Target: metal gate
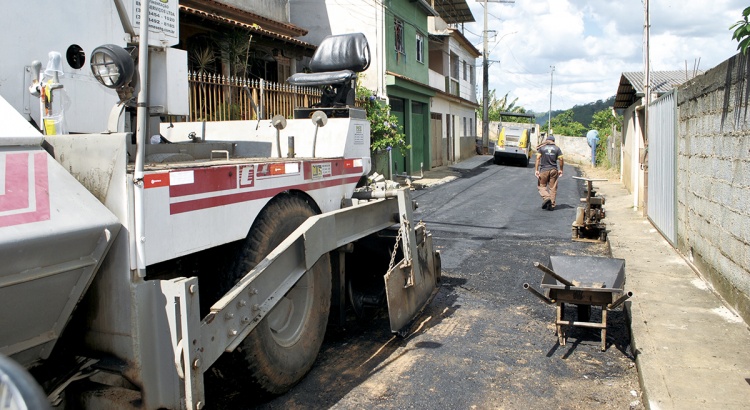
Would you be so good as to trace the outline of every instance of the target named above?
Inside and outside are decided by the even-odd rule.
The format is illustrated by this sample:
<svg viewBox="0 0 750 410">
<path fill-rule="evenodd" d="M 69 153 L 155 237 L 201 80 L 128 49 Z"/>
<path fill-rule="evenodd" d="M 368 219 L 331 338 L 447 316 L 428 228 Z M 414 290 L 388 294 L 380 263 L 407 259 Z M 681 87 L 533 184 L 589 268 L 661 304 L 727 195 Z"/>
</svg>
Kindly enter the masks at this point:
<svg viewBox="0 0 750 410">
<path fill-rule="evenodd" d="M 431 168 L 437 167 L 443 165 L 443 154 L 446 149 L 443 144 L 443 131 L 442 122 L 443 114 L 432 112 L 430 115 L 431 144 L 430 148 L 431 152 Z"/>
<path fill-rule="evenodd" d="M 654 225 L 671 244 L 675 245 L 677 237 L 676 200 L 676 185 L 677 155 L 676 142 L 677 118 L 676 89 L 662 96 L 649 105 L 648 144 L 648 217 Z"/>
</svg>

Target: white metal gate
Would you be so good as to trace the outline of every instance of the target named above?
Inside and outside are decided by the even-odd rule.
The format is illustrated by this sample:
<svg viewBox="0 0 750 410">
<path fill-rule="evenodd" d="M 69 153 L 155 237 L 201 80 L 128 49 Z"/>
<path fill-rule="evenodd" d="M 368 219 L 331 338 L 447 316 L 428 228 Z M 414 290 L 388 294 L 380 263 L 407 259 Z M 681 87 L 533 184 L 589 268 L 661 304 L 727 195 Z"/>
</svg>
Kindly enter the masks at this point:
<svg viewBox="0 0 750 410">
<path fill-rule="evenodd" d="M 648 144 L 648 217 L 654 225 L 673 246 L 676 242 L 677 237 L 676 200 L 676 178 L 677 156 L 676 141 L 677 119 L 676 90 L 672 91 L 662 96 L 649 105 Z"/>
</svg>

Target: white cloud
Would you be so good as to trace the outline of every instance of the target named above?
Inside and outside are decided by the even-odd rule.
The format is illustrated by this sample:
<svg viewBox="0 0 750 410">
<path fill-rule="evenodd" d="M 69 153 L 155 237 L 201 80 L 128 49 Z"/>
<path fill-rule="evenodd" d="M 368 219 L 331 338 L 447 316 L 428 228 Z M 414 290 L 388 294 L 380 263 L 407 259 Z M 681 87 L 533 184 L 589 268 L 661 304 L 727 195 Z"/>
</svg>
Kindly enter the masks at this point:
<svg viewBox="0 0 750 410">
<path fill-rule="evenodd" d="M 644 8 L 642 0 L 627 0 L 618 2 L 583 0 L 516 0 L 515 4 L 488 3 L 488 27 L 496 33 L 489 45 L 490 52 L 489 87 L 502 96 L 506 93 L 519 98 L 517 103 L 536 112 L 546 112 L 549 106 L 550 88 L 550 65 L 555 66 L 552 94 L 552 110 L 558 110 L 614 96 L 622 71 L 643 71 L 643 40 Z M 748 5 L 740 0 L 721 0 L 710 2 L 699 0 L 662 0 L 650 2 L 651 22 L 651 70 L 691 70 L 700 58 L 700 69 L 711 69 L 736 53 L 736 42 L 731 40 L 730 26 L 740 19 L 742 10 Z M 481 2 L 467 0 L 477 21 L 466 25 L 466 35 L 481 51 L 484 11 Z M 477 78 L 481 78 L 481 60 Z"/>
</svg>

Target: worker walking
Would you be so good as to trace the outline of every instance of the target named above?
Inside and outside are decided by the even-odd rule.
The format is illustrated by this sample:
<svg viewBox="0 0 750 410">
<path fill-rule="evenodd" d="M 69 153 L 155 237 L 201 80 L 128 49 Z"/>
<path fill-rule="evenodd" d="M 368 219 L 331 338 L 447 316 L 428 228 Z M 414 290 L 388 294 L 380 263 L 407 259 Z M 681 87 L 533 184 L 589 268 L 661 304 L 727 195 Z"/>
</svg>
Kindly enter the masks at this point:
<svg viewBox="0 0 750 410">
<path fill-rule="evenodd" d="M 586 136 L 588 144 L 591 148 L 591 161 L 592 167 L 595 167 L 596 161 L 596 148 L 599 141 L 599 134 L 597 130 L 593 129 L 588 131 Z"/>
<path fill-rule="evenodd" d="M 535 165 L 535 174 L 538 179 L 538 189 L 543 201 L 542 209 L 546 209 L 550 211 L 554 210 L 556 206 L 556 195 L 558 179 L 563 176 L 563 168 L 564 164 L 562 151 L 555 143 L 555 137 L 549 133 L 544 145 L 540 146 L 537 153 Z"/>
</svg>

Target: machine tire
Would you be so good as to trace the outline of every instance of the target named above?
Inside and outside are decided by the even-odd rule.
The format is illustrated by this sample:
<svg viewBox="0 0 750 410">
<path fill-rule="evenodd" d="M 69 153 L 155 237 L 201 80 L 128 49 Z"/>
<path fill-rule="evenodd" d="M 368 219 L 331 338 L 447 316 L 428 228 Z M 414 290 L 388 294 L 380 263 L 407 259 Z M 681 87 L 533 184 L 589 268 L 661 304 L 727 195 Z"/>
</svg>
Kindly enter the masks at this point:
<svg viewBox="0 0 750 410">
<path fill-rule="evenodd" d="M 217 364 L 224 379 L 231 382 L 250 381 L 251 385 L 238 386 L 245 392 L 250 386 L 256 393 L 278 395 L 287 391 L 303 378 L 313 365 L 324 338 L 331 303 L 331 268 L 330 257 L 326 253 L 315 264 L 284 297 L 286 301 L 275 306 L 232 354 L 224 355 Z M 256 219 L 241 249 L 239 258 L 223 287 L 225 291 L 230 288 L 308 218 L 316 213 L 306 200 L 292 195 L 284 195 L 271 201 Z M 297 312 L 300 303 L 304 306 L 301 312 Z M 287 309 L 280 313 L 277 309 Z"/>
<path fill-rule="evenodd" d="M 32 376 L 22 367 L 19 364 L 3 355 L 0 355 L 0 405 L 4 409 L 50 409 L 51 407 L 43 390 Z"/>
</svg>

